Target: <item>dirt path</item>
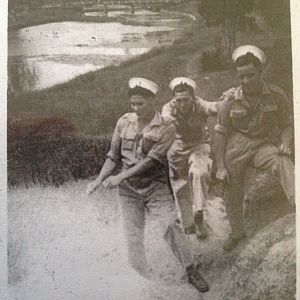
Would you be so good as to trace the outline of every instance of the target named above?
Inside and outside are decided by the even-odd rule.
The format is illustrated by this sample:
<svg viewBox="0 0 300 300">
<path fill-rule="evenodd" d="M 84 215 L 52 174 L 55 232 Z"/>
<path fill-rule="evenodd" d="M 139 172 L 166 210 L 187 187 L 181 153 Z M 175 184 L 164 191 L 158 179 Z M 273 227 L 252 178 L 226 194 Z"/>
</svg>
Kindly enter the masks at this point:
<svg viewBox="0 0 300 300">
<path fill-rule="evenodd" d="M 116 193 L 107 192 L 103 190 L 89 198 L 85 195 L 86 182 L 68 184 L 59 188 L 49 188 L 33 187 L 29 189 L 17 189 L 9 192 L 8 206 L 9 216 L 9 254 L 10 299 L 23 300 L 52 300 L 79 299 L 83 300 L 102 299 L 108 300 L 161 299 L 165 300 L 188 299 L 201 299 L 198 293 L 189 285 L 185 282 L 183 270 L 164 243 L 158 243 L 159 252 L 152 250 L 155 238 L 150 225 L 147 234 L 148 255 L 156 274 L 153 281 L 146 281 L 135 273 L 127 264 L 125 243 L 118 210 Z M 223 236 L 226 232 L 226 224 L 223 217 L 223 206 L 219 198 L 209 203 L 209 223 L 215 231 L 206 241 L 200 243 L 191 237 L 190 241 L 196 260 L 202 262 L 202 270 L 209 282 L 213 281 L 224 261 L 221 250 L 219 235 Z"/>
</svg>

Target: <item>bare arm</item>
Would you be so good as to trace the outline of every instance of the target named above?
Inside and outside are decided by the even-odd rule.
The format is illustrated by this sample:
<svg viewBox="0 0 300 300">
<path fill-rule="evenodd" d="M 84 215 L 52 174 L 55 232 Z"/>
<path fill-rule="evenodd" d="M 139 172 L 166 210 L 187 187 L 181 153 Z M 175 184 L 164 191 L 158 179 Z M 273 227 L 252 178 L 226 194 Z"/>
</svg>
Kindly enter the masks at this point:
<svg viewBox="0 0 300 300">
<path fill-rule="evenodd" d="M 279 107 L 278 113 L 279 125 L 281 129 L 281 134 L 280 141 L 281 139 L 281 144 L 279 147 L 279 153 L 283 155 L 291 155 L 291 146 L 293 138 L 294 132 L 294 127 L 292 114 L 291 107 L 292 104 L 286 96 L 283 91 L 281 91 L 282 95 L 282 101 L 280 101 L 278 105 Z"/>
<path fill-rule="evenodd" d="M 225 167 L 224 158 L 225 148 L 225 144 L 226 138 L 224 134 L 219 132 L 215 132 L 215 145 L 216 149 L 215 150 L 216 164 L 218 169 L 226 168 Z"/>
<path fill-rule="evenodd" d="M 121 172 L 117 175 L 108 177 L 103 183 L 104 186 L 109 188 L 113 188 L 117 186 L 123 181 L 132 177 L 140 175 L 152 168 L 157 166 L 159 163 L 153 159 L 149 157 L 146 157 L 146 158 L 137 163 L 136 165 L 129 169 L 125 170 Z"/>
<path fill-rule="evenodd" d="M 229 183 L 229 175 L 224 162 L 225 146 L 226 141 L 226 137 L 223 133 L 219 132 L 215 132 L 215 137 L 214 135 L 215 141 L 215 154 L 217 169 L 216 178 L 221 181 L 227 183 Z"/>
<path fill-rule="evenodd" d="M 109 154 L 108 152 L 107 157 L 98 177 L 92 182 L 87 186 L 87 194 L 91 194 L 92 193 L 110 176 L 111 176 L 117 167 L 119 162 L 121 162 L 121 138 L 119 134 L 119 128 L 120 120 L 119 120 L 113 134 Z"/>
<path fill-rule="evenodd" d="M 88 185 L 87 189 L 87 193 L 90 194 L 94 192 L 101 184 L 105 179 L 112 175 L 116 168 L 117 168 L 118 164 L 108 157 L 105 162 L 102 168 L 98 177 L 92 182 Z"/>
<path fill-rule="evenodd" d="M 223 101 L 233 96 L 234 94 L 235 88 L 232 88 L 222 94 L 217 101 L 206 101 L 199 97 L 196 97 L 197 106 L 199 107 L 198 109 L 203 111 L 206 115 L 214 115 L 218 112 Z"/>
<path fill-rule="evenodd" d="M 116 169 L 118 164 L 112 160 L 112 159 L 108 157 L 105 162 L 101 170 L 99 175 L 95 181 L 99 183 L 100 184 L 107 178 L 112 175 L 115 170 Z"/>
<path fill-rule="evenodd" d="M 291 146 L 293 138 L 294 132 L 293 127 L 294 126 L 290 125 L 288 126 L 282 130 L 281 135 L 281 144 L 279 148 L 280 153 L 284 155 L 291 155 Z"/>
<path fill-rule="evenodd" d="M 215 127 L 214 142 L 214 149 L 216 161 L 217 169 L 216 178 L 221 181 L 225 183 L 229 183 L 229 174 L 226 168 L 224 159 L 225 155 L 225 148 L 227 137 L 231 128 L 229 98 L 232 96 L 228 92 L 228 98 L 223 99 L 219 108 L 218 114 L 218 118 L 217 123 Z M 225 94 L 226 95 L 227 91 Z"/>
</svg>

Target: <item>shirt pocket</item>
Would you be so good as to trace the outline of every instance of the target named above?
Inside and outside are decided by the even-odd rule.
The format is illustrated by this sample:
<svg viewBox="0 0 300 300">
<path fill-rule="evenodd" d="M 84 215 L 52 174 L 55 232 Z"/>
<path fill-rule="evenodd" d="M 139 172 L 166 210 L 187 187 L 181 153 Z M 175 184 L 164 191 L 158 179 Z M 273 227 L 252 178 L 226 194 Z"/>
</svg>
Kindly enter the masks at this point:
<svg viewBox="0 0 300 300">
<path fill-rule="evenodd" d="M 262 124 L 269 124 L 271 127 L 271 125 L 275 125 L 277 121 L 277 117 L 278 107 L 277 105 L 270 104 L 268 105 L 264 105 L 261 109 L 261 115 L 260 120 Z"/>
<path fill-rule="evenodd" d="M 247 110 L 243 109 L 232 109 L 230 112 L 230 117 L 234 119 L 240 119 L 246 116 L 247 116 Z"/>
<path fill-rule="evenodd" d="M 122 150 L 127 151 L 133 151 L 135 147 L 136 141 L 136 135 L 135 133 L 127 132 L 124 135 L 123 139 L 122 137 Z"/>
<path fill-rule="evenodd" d="M 272 113 L 277 112 L 278 108 L 278 106 L 276 105 L 265 105 L 262 109 L 263 112 L 266 113 Z"/>
<path fill-rule="evenodd" d="M 143 135 L 142 142 L 142 150 L 144 154 L 148 154 L 148 153 L 158 141 L 159 139 L 159 137 L 157 133 L 153 132 L 154 133 L 147 133 Z"/>
</svg>

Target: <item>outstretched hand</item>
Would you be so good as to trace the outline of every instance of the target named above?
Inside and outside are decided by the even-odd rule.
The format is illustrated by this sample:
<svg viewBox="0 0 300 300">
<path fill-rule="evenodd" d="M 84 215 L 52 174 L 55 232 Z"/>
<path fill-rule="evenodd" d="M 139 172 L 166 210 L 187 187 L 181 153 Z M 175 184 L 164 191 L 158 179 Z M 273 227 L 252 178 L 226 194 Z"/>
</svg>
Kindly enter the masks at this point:
<svg viewBox="0 0 300 300">
<path fill-rule="evenodd" d="M 111 189 L 116 187 L 122 182 L 122 178 L 118 175 L 114 176 L 111 176 L 106 179 L 103 183 L 103 185 L 105 188 L 109 188 Z"/>
<path fill-rule="evenodd" d="M 86 191 L 87 194 L 89 195 L 96 191 L 97 187 L 98 189 L 101 183 L 99 183 L 99 182 L 95 180 L 96 181 L 93 181 L 89 184 L 88 185 Z"/>
</svg>

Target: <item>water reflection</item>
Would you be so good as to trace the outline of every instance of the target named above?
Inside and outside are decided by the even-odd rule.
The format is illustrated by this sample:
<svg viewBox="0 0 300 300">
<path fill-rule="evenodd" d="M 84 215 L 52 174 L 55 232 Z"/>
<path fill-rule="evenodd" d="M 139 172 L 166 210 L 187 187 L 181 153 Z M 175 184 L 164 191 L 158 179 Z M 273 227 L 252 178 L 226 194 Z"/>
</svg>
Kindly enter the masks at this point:
<svg viewBox="0 0 300 300">
<path fill-rule="evenodd" d="M 8 44 L 9 62 L 8 60 L 9 93 L 18 93 L 26 91 L 43 89 L 69 80 L 81 74 L 99 69 L 112 64 L 117 64 L 134 56 L 145 53 L 154 47 L 172 44 L 178 35 L 178 18 L 174 18 L 173 23 L 169 17 L 164 22 L 168 24 L 162 26 L 156 13 L 149 13 L 145 16 L 141 14 L 135 15 L 135 23 L 140 16 L 140 21 L 145 21 L 149 14 L 148 22 L 152 22 L 152 26 L 125 25 L 118 23 L 98 23 L 68 22 L 52 23 L 29 27 L 9 33 Z"/>
</svg>

